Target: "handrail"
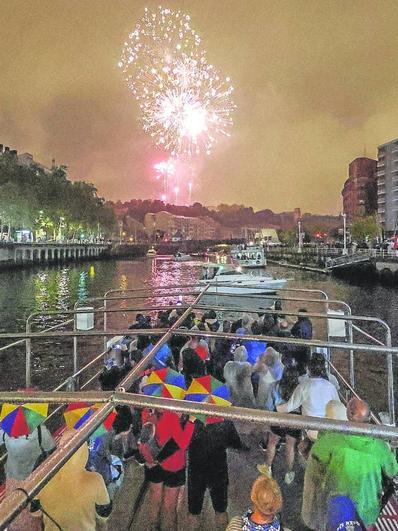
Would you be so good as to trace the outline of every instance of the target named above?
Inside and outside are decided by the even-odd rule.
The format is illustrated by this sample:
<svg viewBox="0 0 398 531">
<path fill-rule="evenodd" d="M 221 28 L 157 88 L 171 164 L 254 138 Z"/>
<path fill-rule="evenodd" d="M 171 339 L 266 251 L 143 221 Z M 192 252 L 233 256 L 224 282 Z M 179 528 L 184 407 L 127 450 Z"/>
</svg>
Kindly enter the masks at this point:
<svg viewBox="0 0 398 531">
<path fill-rule="evenodd" d="M 23 402 L 30 398 L 36 402 L 67 403 L 75 402 L 80 400 L 100 402 L 105 403 L 71 438 L 66 444 L 56 450 L 24 483 L 24 488 L 28 495 L 28 499 L 21 491 L 15 490 L 4 499 L 0 516 L 0 529 L 6 527 L 19 513 L 40 491 L 104 420 L 112 410 L 115 404 L 122 404 L 137 407 L 147 407 L 194 415 L 211 415 L 232 420 L 247 421 L 299 429 L 311 429 L 327 431 L 336 431 L 350 434 L 363 435 L 385 439 L 398 439 L 398 428 L 390 426 L 346 422 L 330 419 L 269 412 L 232 406 L 228 407 L 170 399 L 116 392 L 111 394 L 102 392 L 90 393 L 54 393 L 15 393 L 0 393 L 0 401 L 17 402 Z"/>
<path fill-rule="evenodd" d="M 239 421 L 246 421 L 280 425 L 281 427 L 335 431 L 352 434 L 362 434 L 383 439 L 398 438 L 398 427 L 387 425 L 379 425 L 338 420 L 321 417 L 315 417 L 286 413 L 270 412 L 265 410 L 233 406 L 228 407 L 198 402 L 151 396 L 121 391 L 105 391 L 67 392 L 48 392 L 34 391 L 24 392 L 13 391 L 9 392 L 0 392 L 0 402 L 22 403 L 28 401 L 40 403 L 67 404 L 84 401 L 92 403 L 110 404 L 112 407 L 116 404 L 125 404 L 140 408 L 151 408 L 195 415 L 207 415 L 226 418 Z"/>
<path fill-rule="evenodd" d="M 398 354 L 398 347 L 376 346 L 365 344 L 348 343 L 342 342 L 323 340 L 310 340 L 288 337 L 270 336 L 262 335 L 260 336 L 229 334 L 221 332 L 210 332 L 206 331 L 175 329 L 172 333 L 176 335 L 208 337 L 224 337 L 228 339 L 250 340 L 263 342 L 284 343 L 303 346 L 326 347 L 347 350 L 352 348 L 369 352 Z M 161 328 L 151 329 L 124 329 L 101 331 L 103 330 L 85 331 L 67 331 L 63 332 L 63 337 L 72 337 L 75 335 L 79 337 L 98 337 L 106 335 L 145 335 L 150 336 L 163 334 L 169 329 Z M 51 332 L 41 335 L 34 332 L 28 333 L 10 333 L 0 334 L 0 339 L 13 337 L 24 338 L 39 339 L 43 337 L 50 338 L 60 338 L 59 334 Z M 335 315 L 332 319 L 347 319 L 348 316 L 341 316 Z M 308 317 L 312 314 L 306 314 Z"/>
<path fill-rule="evenodd" d="M 182 324 L 193 308 L 200 300 L 200 299 L 205 293 L 209 286 L 206 286 L 200 293 L 195 300 L 183 313 L 170 328 L 163 332 L 162 336 L 144 358 L 138 362 L 136 366 L 132 369 L 120 383 L 120 389 L 131 386 L 135 379 L 137 374 L 147 366 L 147 365 L 155 356 L 160 347 L 164 345 L 178 327 Z"/>
</svg>

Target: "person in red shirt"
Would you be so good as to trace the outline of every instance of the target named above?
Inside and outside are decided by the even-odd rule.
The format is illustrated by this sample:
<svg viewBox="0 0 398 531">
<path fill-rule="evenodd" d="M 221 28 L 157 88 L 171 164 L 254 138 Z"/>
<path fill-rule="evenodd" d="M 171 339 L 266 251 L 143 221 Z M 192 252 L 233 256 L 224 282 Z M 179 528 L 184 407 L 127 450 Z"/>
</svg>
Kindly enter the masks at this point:
<svg viewBox="0 0 398 531">
<path fill-rule="evenodd" d="M 149 482 L 149 490 L 147 502 L 147 529 L 156 529 L 160 516 L 162 523 L 162 530 L 173 531 L 177 528 L 177 518 L 178 502 L 181 498 L 180 494 L 186 479 L 186 451 L 190 443 L 194 428 L 194 424 L 185 417 L 170 411 L 158 412 L 146 409 L 142 413 L 142 419 L 143 425 L 151 423 L 155 426 L 155 432 L 153 444 L 157 446 L 156 455 L 151 463 L 146 461 L 145 468 L 145 480 Z"/>
</svg>

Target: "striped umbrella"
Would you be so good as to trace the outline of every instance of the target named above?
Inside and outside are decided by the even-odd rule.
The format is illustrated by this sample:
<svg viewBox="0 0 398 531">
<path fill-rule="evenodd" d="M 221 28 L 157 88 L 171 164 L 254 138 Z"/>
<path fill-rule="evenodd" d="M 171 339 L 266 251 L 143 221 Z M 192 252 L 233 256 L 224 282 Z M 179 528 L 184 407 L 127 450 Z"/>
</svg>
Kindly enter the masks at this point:
<svg viewBox="0 0 398 531">
<path fill-rule="evenodd" d="M 4 403 L 2 406 L 0 416 L 0 424 L 3 431 L 12 437 L 16 437 L 29 435 L 31 433 L 44 421 L 48 414 L 48 409 L 49 405 L 44 403 L 28 403 L 21 405 L 17 405 L 8 403 Z"/>
<path fill-rule="evenodd" d="M 69 404 L 64 412 L 64 416 L 66 424 L 69 429 L 78 429 L 97 411 L 101 404 L 91 404 L 83 402 L 77 402 L 75 403 Z M 115 411 L 112 411 L 90 437 L 93 440 L 101 436 L 110 431 L 116 418 L 117 414 Z"/>
<path fill-rule="evenodd" d="M 146 383 L 142 388 L 143 395 L 154 396 L 169 398 L 183 399 L 185 392 L 185 379 L 183 375 L 172 369 L 167 368 L 165 369 L 161 369 L 151 372 L 147 379 Z"/>
<path fill-rule="evenodd" d="M 227 386 L 215 378 L 210 375 L 192 379 L 191 384 L 185 394 L 184 400 L 226 406 L 231 406 L 229 391 Z M 219 417 L 213 417 L 202 415 L 196 415 L 196 418 L 207 424 L 224 420 Z"/>
</svg>

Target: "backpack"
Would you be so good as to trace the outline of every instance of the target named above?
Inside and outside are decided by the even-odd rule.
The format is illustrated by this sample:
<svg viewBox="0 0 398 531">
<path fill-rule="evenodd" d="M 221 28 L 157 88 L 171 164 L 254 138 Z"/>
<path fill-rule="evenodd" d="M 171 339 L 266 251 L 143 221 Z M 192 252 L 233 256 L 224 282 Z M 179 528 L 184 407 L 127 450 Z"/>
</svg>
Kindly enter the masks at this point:
<svg viewBox="0 0 398 531">
<path fill-rule="evenodd" d="M 39 425 L 37 429 L 38 431 L 38 441 L 41 452 L 39 456 L 37 458 L 34 465 L 33 470 L 34 470 L 40 466 L 47 458 L 50 455 L 56 450 L 56 446 L 49 450 L 44 450 L 42 446 L 42 434 L 41 425 Z M 3 439 L 4 441 L 4 437 L 3 435 Z"/>
<path fill-rule="evenodd" d="M 137 443 L 138 449 L 140 454 L 145 461 L 146 465 L 151 468 L 158 464 L 157 459 L 161 449 L 158 444 L 155 436 L 156 430 L 156 426 L 153 422 L 149 421 L 142 425 L 141 433 Z"/>
</svg>

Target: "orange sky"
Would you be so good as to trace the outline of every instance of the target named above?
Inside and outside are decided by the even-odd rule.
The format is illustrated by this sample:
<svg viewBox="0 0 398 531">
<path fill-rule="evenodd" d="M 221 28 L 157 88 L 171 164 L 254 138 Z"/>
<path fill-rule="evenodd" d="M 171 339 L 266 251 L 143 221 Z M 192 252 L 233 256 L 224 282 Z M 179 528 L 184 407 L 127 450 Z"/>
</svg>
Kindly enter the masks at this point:
<svg viewBox="0 0 398 531">
<path fill-rule="evenodd" d="M 235 202 L 280 211 L 298 207 L 316 213 L 338 213 L 341 207 L 340 193 L 350 160 L 365 153 L 375 158 L 378 145 L 398 136 L 398 5 L 397 1 L 303 0 L 165 0 L 161 5 L 184 10 L 192 16 L 192 25 L 202 38 L 211 62 L 232 78 L 235 89 L 234 97 L 238 106 L 232 136 L 216 146 L 212 154 L 201 161 L 193 195 L 194 199 L 210 205 Z M 117 65 L 124 40 L 146 7 L 157 6 L 159 2 L 128 0 L 4 0 L 0 4 L 0 142 L 33 154 L 37 160 L 50 165 L 51 158 L 68 165 L 72 178 L 93 181 L 106 198 L 126 200 L 135 197 L 151 197 L 150 167 L 159 154 L 141 130 L 137 105 L 129 93 Z"/>
</svg>

